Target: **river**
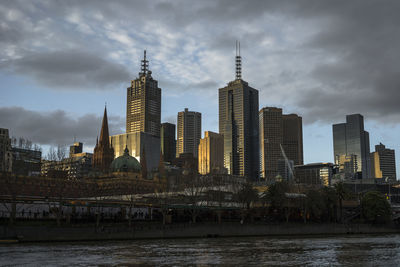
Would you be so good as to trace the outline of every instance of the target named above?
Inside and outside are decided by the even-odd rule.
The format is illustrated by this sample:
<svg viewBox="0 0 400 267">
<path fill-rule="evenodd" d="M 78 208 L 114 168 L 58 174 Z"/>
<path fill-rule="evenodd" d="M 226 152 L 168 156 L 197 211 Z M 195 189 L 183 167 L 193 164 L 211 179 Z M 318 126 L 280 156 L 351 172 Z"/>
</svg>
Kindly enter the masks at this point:
<svg viewBox="0 0 400 267">
<path fill-rule="evenodd" d="M 0 266 L 7 266 L 98 266 L 183 266 L 190 265 L 201 266 L 224 265 L 249 266 L 302 266 L 306 265 L 311 266 L 400 266 L 400 235 L 391 234 L 378 236 L 370 235 L 337 236 L 325 237 L 282 237 L 278 238 L 262 237 L 227 238 L 150 240 L 99 242 L 40 243 L 11 244 L 0 246 Z"/>
</svg>

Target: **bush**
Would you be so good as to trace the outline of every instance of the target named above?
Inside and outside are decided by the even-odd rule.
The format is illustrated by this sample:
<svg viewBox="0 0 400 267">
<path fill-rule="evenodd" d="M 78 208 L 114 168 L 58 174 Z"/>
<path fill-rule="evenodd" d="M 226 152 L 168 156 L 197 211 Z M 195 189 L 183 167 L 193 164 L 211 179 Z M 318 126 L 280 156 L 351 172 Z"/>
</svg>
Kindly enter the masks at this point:
<svg viewBox="0 0 400 267">
<path fill-rule="evenodd" d="M 367 193 L 363 196 L 361 204 L 363 217 L 367 222 L 376 223 L 384 223 L 390 221 L 391 211 L 391 207 L 384 195 L 379 192 L 372 191 Z"/>
</svg>

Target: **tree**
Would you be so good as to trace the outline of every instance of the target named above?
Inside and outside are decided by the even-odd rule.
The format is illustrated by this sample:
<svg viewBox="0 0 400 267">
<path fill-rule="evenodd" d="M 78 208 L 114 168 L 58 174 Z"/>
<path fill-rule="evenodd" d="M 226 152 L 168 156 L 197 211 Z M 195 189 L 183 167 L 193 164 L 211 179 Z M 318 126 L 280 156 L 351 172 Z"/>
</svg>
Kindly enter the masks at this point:
<svg viewBox="0 0 400 267">
<path fill-rule="evenodd" d="M 322 192 L 324 200 L 326 207 L 327 220 L 330 222 L 333 218 L 336 222 L 337 216 L 337 203 L 338 197 L 337 197 L 335 189 L 334 189 L 331 187 L 323 187 Z"/>
<path fill-rule="evenodd" d="M 55 149 L 52 145 L 49 149 L 49 150 L 46 157 L 47 159 L 47 160 L 51 161 L 55 161 L 57 158 L 57 154 Z"/>
<path fill-rule="evenodd" d="M 365 194 L 362 199 L 361 204 L 362 210 L 362 214 L 365 220 L 369 222 L 376 223 L 381 223 L 390 221 L 391 211 L 391 207 L 384 195 L 379 192 L 372 191 Z"/>
<path fill-rule="evenodd" d="M 66 150 L 65 146 L 59 145 L 57 147 L 56 157 L 57 155 L 57 160 L 60 161 L 61 161 L 66 158 Z"/>
<path fill-rule="evenodd" d="M 307 210 L 312 218 L 318 221 L 321 221 L 322 216 L 326 210 L 326 205 L 325 200 L 321 192 L 317 190 L 311 190 L 307 192 L 307 197 L 306 204 Z"/>
<path fill-rule="evenodd" d="M 185 201 L 190 206 L 189 211 L 192 217 L 192 222 L 196 224 L 197 217 L 199 214 L 201 208 L 206 201 L 204 195 L 210 183 L 207 176 L 203 176 L 193 173 L 195 174 L 183 174 L 183 183 L 182 183 Z"/>
<path fill-rule="evenodd" d="M 343 219 L 343 199 L 344 201 L 347 197 L 348 199 L 349 194 L 348 190 L 345 187 L 343 182 L 340 182 L 334 185 L 334 186 L 337 197 L 339 201 L 340 213 L 340 221 L 344 220 Z"/>
<path fill-rule="evenodd" d="M 272 209 L 276 209 L 280 210 L 283 206 L 283 204 L 285 200 L 285 193 L 289 191 L 289 184 L 285 181 L 280 181 L 282 182 L 277 182 L 273 184 L 272 183 L 264 193 L 262 197 L 265 203 L 269 204 Z"/>
<path fill-rule="evenodd" d="M 242 184 L 240 190 L 237 192 L 236 197 L 238 202 L 242 204 L 242 208 L 244 208 L 244 210 L 242 210 L 242 221 L 246 217 L 250 210 L 251 204 L 259 200 L 259 196 L 257 190 L 253 188 L 253 186 L 250 182 L 246 181 L 247 182 Z"/>
</svg>

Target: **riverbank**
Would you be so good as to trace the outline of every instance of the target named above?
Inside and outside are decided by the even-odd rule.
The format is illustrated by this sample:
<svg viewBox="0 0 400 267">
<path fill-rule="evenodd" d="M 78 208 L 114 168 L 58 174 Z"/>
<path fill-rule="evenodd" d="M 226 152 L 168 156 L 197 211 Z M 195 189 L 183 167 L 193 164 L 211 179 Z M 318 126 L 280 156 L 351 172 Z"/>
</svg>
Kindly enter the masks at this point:
<svg viewBox="0 0 400 267">
<path fill-rule="evenodd" d="M 262 236 L 282 236 L 295 235 L 299 236 L 320 235 L 372 234 L 395 233 L 400 233 L 400 228 L 392 225 L 386 225 L 376 226 L 365 224 L 308 224 L 294 223 L 272 224 L 253 224 L 227 223 L 218 224 L 212 223 L 200 224 L 176 224 L 164 225 L 160 224 L 144 225 L 135 225 L 131 227 L 120 225 L 104 225 L 99 227 L 89 226 L 25 226 L 21 225 L 17 226 L 0 226 L 0 240 L 18 240 L 18 242 L 40 242 L 63 241 L 90 241 L 113 240 L 154 239 L 179 238 L 227 237 Z"/>
</svg>

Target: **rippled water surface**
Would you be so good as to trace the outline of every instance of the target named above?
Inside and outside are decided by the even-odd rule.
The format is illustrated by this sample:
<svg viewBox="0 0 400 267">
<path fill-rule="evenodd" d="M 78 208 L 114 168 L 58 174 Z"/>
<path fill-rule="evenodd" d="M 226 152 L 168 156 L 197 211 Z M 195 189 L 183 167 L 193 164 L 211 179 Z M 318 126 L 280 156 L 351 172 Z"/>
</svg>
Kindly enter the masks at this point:
<svg viewBox="0 0 400 267">
<path fill-rule="evenodd" d="M 179 266 L 186 265 L 209 266 L 213 265 L 262 266 L 280 265 L 285 266 L 301 266 L 305 265 L 318 266 L 400 266 L 400 235 L 385 235 L 377 236 L 357 235 L 359 236 L 321 237 L 306 238 L 302 237 L 286 238 L 253 237 L 239 238 L 187 239 L 152 240 L 128 241 L 60 243 L 14 244 L 0 246 L 0 265 L 5 266 L 23 265 L 28 266 L 91 266 L 95 265 L 106 266 L 124 266 L 145 265 L 152 266 L 156 265 Z"/>
</svg>

